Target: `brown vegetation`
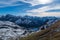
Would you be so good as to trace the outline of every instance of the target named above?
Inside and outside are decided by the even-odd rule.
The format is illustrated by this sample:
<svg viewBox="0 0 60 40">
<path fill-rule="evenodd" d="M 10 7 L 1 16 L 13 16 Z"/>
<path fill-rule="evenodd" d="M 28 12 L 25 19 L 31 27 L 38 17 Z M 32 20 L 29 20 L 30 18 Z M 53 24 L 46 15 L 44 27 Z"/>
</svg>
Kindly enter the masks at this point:
<svg viewBox="0 0 60 40">
<path fill-rule="evenodd" d="M 58 21 L 54 24 L 52 25 L 48 28 L 39 32 L 37 32 L 27 36 L 28 37 L 23 37 L 19 39 L 22 40 L 60 40 L 60 28 L 59 30 L 60 26 L 60 20 Z"/>
</svg>

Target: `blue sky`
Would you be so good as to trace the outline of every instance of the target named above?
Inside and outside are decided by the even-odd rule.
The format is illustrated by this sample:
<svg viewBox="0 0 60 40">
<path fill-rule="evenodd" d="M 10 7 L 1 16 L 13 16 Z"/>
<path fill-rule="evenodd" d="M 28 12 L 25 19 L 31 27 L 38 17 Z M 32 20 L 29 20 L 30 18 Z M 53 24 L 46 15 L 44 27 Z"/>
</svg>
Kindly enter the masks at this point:
<svg viewBox="0 0 60 40">
<path fill-rule="evenodd" d="M 0 15 L 9 14 L 20 15 L 24 15 L 37 16 L 60 16 L 60 0 L 0 0 Z"/>
</svg>

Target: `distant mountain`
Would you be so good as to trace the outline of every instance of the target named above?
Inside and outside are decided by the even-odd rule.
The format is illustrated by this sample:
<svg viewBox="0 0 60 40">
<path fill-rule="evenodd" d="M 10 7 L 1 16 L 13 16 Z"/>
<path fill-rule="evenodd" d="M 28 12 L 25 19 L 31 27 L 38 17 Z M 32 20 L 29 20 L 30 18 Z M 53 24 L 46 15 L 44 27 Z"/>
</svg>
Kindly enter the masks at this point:
<svg viewBox="0 0 60 40">
<path fill-rule="evenodd" d="M 49 21 L 52 20 L 56 20 L 58 18 L 54 17 L 39 17 L 27 16 L 22 16 L 24 17 L 20 16 L 16 16 L 8 14 L 6 15 L 4 15 L 0 16 L 0 20 L 3 21 L 9 21 L 14 23 L 22 27 L 27 28 L 37 28 L 45 24 Z"/>
</svg>

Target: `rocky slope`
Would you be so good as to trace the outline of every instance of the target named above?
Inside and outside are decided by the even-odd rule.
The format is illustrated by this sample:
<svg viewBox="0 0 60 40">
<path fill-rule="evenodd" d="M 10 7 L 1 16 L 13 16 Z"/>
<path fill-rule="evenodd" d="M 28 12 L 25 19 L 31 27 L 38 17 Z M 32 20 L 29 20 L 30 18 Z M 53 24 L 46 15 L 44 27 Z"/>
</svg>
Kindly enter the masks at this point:
<svg viewBox="0 0 60 40">
<path fill-rule="evenodd" d="M 0 21 L 0 40 L 7 40 L 14 39 L 14 40 L 18 37 L 23 36 L 22 34 L 26 31 L 24 30 L 19 26 L 12 22 L 6 21 Z"/>
<path fill-rule="evenodd" d="M 50 25 L 50 27 L 44 30 L 42 30 L 38 32 L 33 33 L 25 37 L 20 38 L 20 40 L 60 40 L 60 20 L 59 20 L 54 23 L 55 24 Z"/>
</svg>

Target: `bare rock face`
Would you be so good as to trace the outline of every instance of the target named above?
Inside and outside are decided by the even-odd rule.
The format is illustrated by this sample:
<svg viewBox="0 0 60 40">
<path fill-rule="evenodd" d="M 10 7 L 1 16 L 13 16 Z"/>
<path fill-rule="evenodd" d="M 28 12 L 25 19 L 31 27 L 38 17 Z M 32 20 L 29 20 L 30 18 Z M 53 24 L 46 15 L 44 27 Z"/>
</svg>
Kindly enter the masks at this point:
<svg viewBox="0 0 60 40">
<path fill-rule="evenodd" d="M 6 21 L 0 21 L 0 39 L 3 40 L 16 40 L 16 38 L 22 36 L 22 34 L 26 31 L 24 30 L 19 26 L 12 22 Z"/>
</svg>

